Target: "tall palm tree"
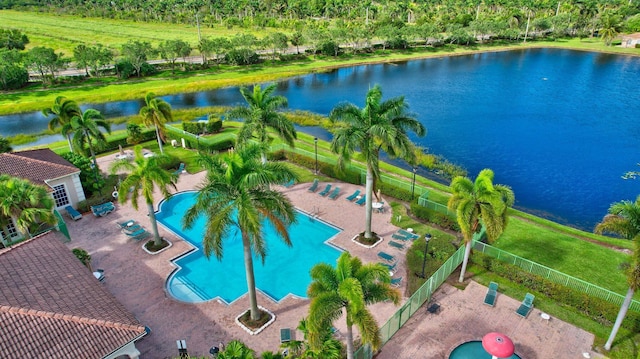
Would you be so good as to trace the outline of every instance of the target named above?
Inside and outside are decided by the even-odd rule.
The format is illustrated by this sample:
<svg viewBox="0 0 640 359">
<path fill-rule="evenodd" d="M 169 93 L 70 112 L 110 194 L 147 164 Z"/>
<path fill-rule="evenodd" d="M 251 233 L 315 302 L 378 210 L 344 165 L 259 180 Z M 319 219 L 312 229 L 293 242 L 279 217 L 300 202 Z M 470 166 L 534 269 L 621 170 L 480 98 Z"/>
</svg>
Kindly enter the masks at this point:
<svg viewBox="0 0 640 359">
<path fill-rule="evenodd" d="M 280 163 L 271 163 L 263 164 L 258 160 L 262 151 L 260 145 L 250 144 L 225 157 L 200 157 L 201 162 L 208 172 L 204 182 L 200 188 L 194 205 L 187 210 L 183 222 L 186 228 L 190 228 L 202 213 L 206 218 L 205 232 L 203 240 L 203 251 L 208 258 L 212 253 L 218 258 L 223 258 L 223 239 L 232 232 L 234 226 L 239 229 L 243 246 L 246 277 L 250 300 L 251 320 L 257 320 L 260 314 L 257 304 L 252 252 L 264 262 L 267 250 L 264 235 L 264 219 L 270 221 L 286 245 L 291 245 L 288 230 L 288 226 L 295 222 L 295 209 L 287 197 L 280 192 L 270 189 L 269 185 L 284 183 L 297 177 L 288 167 Z"/>
<path fill-rule="evenodd" d="M 500 236 L 506 227 L 508 219 L 508 208 L 514 204 L 515 199 L 514 194 L 510 187 L 493 183 L 494 173 L 489 169 L 483 169 L 476 178 L 474 183 L 468 177 L 456 176 L 450 185 L 453 195 L 448 202 L 448 209 L 456 211 L 457 221 L 461 229 L 466 247 L 459 281 L 463 282 L 466 268 L 472 245 L 473 235 L 481 230 L 484 225 L 489 242 L 492 242 Z"/>
<path fill-rule="evenodd" d="M 596 225 L 594 232 L 600 234 L 607 232 L 617 234 L 628 239 L 634 240 L 635 244 L 635 248 L 632 257 L 632 262 L 627 273 L 627 280 L 629 287 L 609 337 L 603 348 L 609 351 L 618 332 L 629 308 L 635 292 L 640 288 L 640 195 L 635 202 L 628 201 L 624 201 L 613 203 L 610 207 L 607 214 L 600 223 Z"/>
<path fill-rule="evenodd" d="M 53 115 L 55 116 L 49 121 L 48 128 L 53 131 L 58 127 L 63 127 L 64 130 L 61 130 L 62 135 L 66 137 L 69 147 L 69 151 L 73 152 L 72 142 L 70 136 L 69 128 L 63 126 L 71 123 L 71 118 L 81 114 L 81 110 L 75 101 L 70 100 L 63 96 L 58 96 L 54 101 L 54 103 L 51 108 L 42 109 L 42 114 L 46 117 Z"/>
<path fill-rule="evenodd" d="M 156 98 L 154 93 L 150 92 L 145 95 L 145 102 L 146 106 L 142 107 L 139 113 L 142 119 L 143 124 L 147 126 L 154 126 L 159 147 L 161 154 L 163 154 L 162 140 L 164 139 L 164 133 L 165 123 L 173 121 L 171 105 L 160 98 Z"/>
<path fill-rule="evenodd" d="M 361 109 L 350 103 L 340 104 L 333 109 L 330 115 L 331 121 L 338 123 L 331 146 L 332 151 L 340 155 L 338 165 L 344 167 L 345 162 L 349 162 L 355 151 L 359 150 L 367 166 L 366 183 L 366 207 L 365 238 L 372 238 L 371 226 L 372 216 L 372 198 L 374 182 L 379 178 L 379 159 L 380 151 L 384 151 L 392 158 L 400 157 L 411 161 L 415 155 L 413 151 L 414 146 L 408 136 L 407 131 L 411 131 L 422 137 L 426 131 L 423 125 L 408 112 L 408 106 L 403 97 L 396 97 L 382 102 L 382 89 L 377 85 L 368 91 L 365 101 L 365 106 Z"/>
<path fill-rule="evenodd" d="M 107 122 L 99 111 L 94 109 L 88 109 L 82 113 L 74 115 L 71 119 L 71 123 L 62 127 L 65 128 L 69 128 L 73 133 L 73 142 L 79 152 L 84 152 L 85 144 L 87 144 L 93 163 L 96 176 L 99 170 L 93 146 L 94 140 L 98 145 L 102 145 L 106 143 L 106 139 L 104 135 L 100 130 L 102 127 L 107 133 L 111 133 L 110 124 Z"/>
<path fill-rule="evenodd" d="M 162 240 L 158 231 L 154 208 L 154 191 L 157 186 L 164 199 L 171 196 L 169 189 L 171 187 L 176 190 L 177 175 L 170 171 L 166 170 L 163 166 L 167 164 L 170 160 L 167 156 L 163 155 L 148 157 L 143 156 L 141 146 L 135 146 L 134 151 L 135 155 L 132 163 L 125 159 L 114 162 L 110 168 L 111 174 L 123 170 L 129 173 L 121 183 L 118 192 L 118 198 L 121 203 L 127 203 L 129 191 L 131 191 L 131 202 L 134 209 L 138 210 L 138 198 L 142 195 L 147 205 L 149 218 L 152 228 L 154 236 L 154 244 L 160 247 Z"/>
<path fill-rule="evenodd" d="M 284 115 L 277 111 L 288 106 L 288 100 L 283 96 L 274 96 L 272 95 L 276 88 L 276 84 L 268 85 L 263 91 L 259 85 L 255 85 L 252 91 L 245 87 L 241 87 L 240 91 L 248 106 L 239 106 L 232 109 L 228 115 L 229 119 L 244 121 L 243 125 L 238 134 L 237 141 L 237 146 L 241 147 L 254 138 L 260 143 L 264 145 L 269 144 L 271 140 L 267 131 L 269 129 L 274 130 L 281 139 L 290 146 L 294 147 L 294 140 L 298 137 L 292 122 L 287 119 Z M 263 163 L 266 163 L 266 150 L 261 154 Z"/>
<path fill-rule="evenodd" d="M 322 333 L 345 312 L 347 328 L 346 338 L 347 350 L 347 358 L 352 359 L 354 350 L 352 325 L 356 325 L 360 332 L 363 343 L 370 343 L 375 351 L 382 344 L 378 326 L 371 312 L 367 309 L 367 305 L 387 300 L 391 300 L 397 305 L 400 299 L 400 294 L 398 290 L 391 287 L 388 269 L 380 264 L 363 264 L 358 257 L 353 257 L 347 252 L 343 252 L 338 259 L 336 269 L 325 263 L 318 264 L 311 269 L 312 282 L 308 289 L 308 295 L 311 300 L 308 319 L 310 340 L 311 346 L 316 348 L 321 345 Z"/>
<path fill-rule="evenodd" d="M 0 175 L 0 230 L 4 231 L 6 227 L 10 223 L 14 223 L 19 232 L 30 236 L 29 229 L 32 225 L 41 223 L 56 224 L 56 218 L 52 211 L 54 206 L 54 201 L 51 195 L 45 187 L 34 184 L 30 181 L 6 175 Z M 9 238 L 8 233 L 3 233 L 2 238 Z"/>
</svg>

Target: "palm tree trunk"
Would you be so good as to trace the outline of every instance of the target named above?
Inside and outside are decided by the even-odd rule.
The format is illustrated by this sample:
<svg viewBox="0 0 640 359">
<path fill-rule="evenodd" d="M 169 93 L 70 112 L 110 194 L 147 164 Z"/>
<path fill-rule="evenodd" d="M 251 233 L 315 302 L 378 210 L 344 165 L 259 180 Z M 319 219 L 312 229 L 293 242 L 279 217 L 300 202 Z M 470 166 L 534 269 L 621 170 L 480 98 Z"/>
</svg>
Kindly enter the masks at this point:
<svg viewBox="0 0 640 359">
<path fill-rule="evenodd" d="M 250 303 L 251 320 L 259 320 L 259 312 L 257 302 L 256 290 L 252 256 L 251 250 L 251 246 L 247 238 L 243 234 L 243 246 L 245 266 L 246 277 L 249 295 Z"/>
<path fill-rule="evenodd" d="M 65 136 L 67 140 L 70 152 L 73 152 L 73 150 L 70 134 L 68 133 L 66 133 Z"/>
<path fill-rule="evenodd" d="M 353 332 L 352 327 L 351 325 L 347 325 L 346 341 L 347 347 L 346 351 L 347 353 L 347 359 L 353 359 L 354 355 L 353 336 Z"/>
<path fill-rule="evenodd" d="M 527 25 L 526 26 L 524 40 L 523 42 L 526 43 L 528 35 L 529 27 L 530 23 L 530 19 L 531 13 L 529 10 L 527 21 Z"/>
<path fill-rule="evenodd" d="M 633 288 L 629 287 L 626 295 L 615 322 L 610 335 L 604 347 L 605 350 L 609 351 L 620 327 L 625 317 L 633 297 L 635 291 Z"/>
<path fill-rule="evenodd" d="M 464 280 L 464 276 L 468 262 L 469 257 L 470 255 L 472 244 L 473 238 L 466 243 L 466 245 L 465 252 L 460 274 L 459 281 L 461 284 Z"/>
<path fill-rule="evenodd" d="M 92 142 L 91 138 L 87 132 L 88 131 L 85 131 L 85 135 L 88 142 L 89 147 L 91 156 L 93 160 L 93 164 L 94 168 L 93 168 L 95 177 L 96 185 L 99 181 L 98 174 L 99 170 L 96 157 L 92 146 Z"/>
<path fill-rule="evenodd" d="M 162 141 L 161 141 L 159 129 L 157 125 L 155 125 L 155 127 L 156 135 L 160 151 L 161 154 L 164 154 L 163 150 Z"/>
<path fill-rule="evenodd" d="M 156 219 L 153 204 L 153 202 L 148 201 L 147 204 L 149 216 L 150 221 L 154 236 L 154 246 L 159 247 L 162 243 L 162 239 L 159 235 L 159 233 Z"/>
<path fill-rule="evenodd" d="M 372 238 L 372 205 L 373 187 L 373 183 L 374 179 L 373 176 L 373 172 L 371 166 L 367 166 L 366 183 L 366 198 L 365 207 L 366 211 L 365 228 L 365 238 L 369 239 Z"/>
</svg>

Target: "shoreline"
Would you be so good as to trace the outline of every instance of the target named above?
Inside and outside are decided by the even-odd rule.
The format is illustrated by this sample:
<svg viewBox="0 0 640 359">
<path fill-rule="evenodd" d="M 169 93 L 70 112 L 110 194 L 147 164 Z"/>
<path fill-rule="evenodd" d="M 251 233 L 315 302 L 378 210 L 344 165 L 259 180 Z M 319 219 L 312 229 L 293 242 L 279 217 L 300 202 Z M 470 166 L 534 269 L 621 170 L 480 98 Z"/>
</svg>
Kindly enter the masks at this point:
<svg viewBox="0 0 640 359">
<path fill-rule="evenodd" d="M 68 92 L 81 90 L 90 91 L 95 88 L 99 91 L 112 86 L 116 89 L 121 86 L 126 94 L 120 96 L 98 95 L 93 96 L 84 94 L 85 98 L 76 101 L 80 104 L 92 103 L 97 104 L 120 101 L 134 100 L 140 98 L 139 91 L 154 87 L 153 81 L 187 81 L 191 79 L 196 80 L 187 83 L 173 86 L 169 84 L 157 86 L 153 91 L 159 96 L 198 92 L 252 84 L 277 81 L 310 74 L 328 72 L 336 69 L 359 66 L 403 62 L 433 58 L 439 58 L 496 52 L 532 49 L 562 49 L 575 51 L 590 52 L 625 56 L 640 57 L 640 50 L 635 53 L 631 51 L 620 52 L 611 50 L 584 48 L 548 41 L 539 42 L 521 43 L 492 47 L 485 45 L 474 49 L 456 47 L 451 51 L 447 52 L 446 48 L 433 48 L 435 52 L 427 52 L 427 47 L 411 48 L 417 51 L 411 53 L 393 52 L 389 58 L 379 58 L 385 55 L 379 55 L 374 59 L 360 59 L 353 62 L 349 59 L 336 61 L 339 63 L 322 65 L 325 60 L 312 59 L 310 69 L 295 69 L 295 63 L 282 63 L 283 70 L 270 73 L 258 73 L 250 75 L 244 75 L 239 73 L 247 69 L 219 73 L 203 74 L 197 70 L 188 76 L 175 78 L 144 78 L 140 81 L 126 81 L 109 84 L 99 84 L 92 86 L 83 85 L 63 88 L 43 89 L 20 92 L 7 92 L 8 96 L 33 93 L 49 93 L 34 101 L 21 102 L 19 98 L 4 102 L 0 101 L 0 116 L 11 115 L 39 111 L 43 108 L 41 103 L 48 103 L 49 97 L 53 100 L 56 96 L 65 96 Z M 204 79 L 197 81 L 198 76 L 222 77 L 216 78 Z M 262 71 L 276 69 L 280 66 L 266 68 L 262 67 Z M 20 104 L 17 111 L 12 111 L 9 107 L 15 107 Z M 319 63 L 317 67 L 312 63 Z M 75 96 L 66 95 L 71 98 Z"/>
</svg>

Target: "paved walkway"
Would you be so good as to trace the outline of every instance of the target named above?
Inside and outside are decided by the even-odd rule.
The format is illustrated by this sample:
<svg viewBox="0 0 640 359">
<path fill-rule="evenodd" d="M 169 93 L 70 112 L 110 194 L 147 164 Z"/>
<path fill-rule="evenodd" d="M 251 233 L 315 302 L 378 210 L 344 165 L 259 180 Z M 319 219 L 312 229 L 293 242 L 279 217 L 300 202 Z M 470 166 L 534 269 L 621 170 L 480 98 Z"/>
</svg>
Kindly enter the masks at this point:
<svg viewBox="0 0 640 359">
<path fill-rule="evenodd" d="M 277 303 L 258 293 L 258 304 L 277 314 L 277 320 L 257 336 L 251 336 L 234 323 L 235 317 L 249 308 L 248 299 L 245 295 L 230 305 L 213 301 L 196 304 L 184 303 L 171 298 L 165 289 L 165 282 L 175 268 L 169 261 L 191 250 L 191 246 L 160 227 L 160 233 L 172 243 L 172 247 L 156 255 L 150 255 L 143 250 L 142 243 L 131 240 L 119 231 L 116 222 L 134 218 L 150 229 L 144 203 L 137 212 L 128 204 L 119 205 L 116 211 L 103 218 L 96 218 L 88 212 L 78 222 L 68 221 L 72 241 L 67 244 L 69 248 L 82 247 L 91 254 L 93 267 L 105 269 L 106 279 L 104 284 L 114 296 L 144 324 L 152 329 L 152 333 L 137 344 L 143 358 L 168 358 L 177 356 L 176 340 L 185 338 L 190 355 L 208 356 L 209 347 L 235 339 L 243 341 L 258 353 L 279 350 L 279 328 L 295 328 L 308 311 L 309 300 L 288 297 Z M 538 313 L 534 311 L 528 320 L 518 320 L 514 312 L 518 302 L 499 295 L 497 306 L 483 316 L 482 289 L 473 289 L 479 285 L 472 283 L 464 292 L 451 287 L 437 292 L 443 305 L 441 314 L 425 321 L 421 310 L 384 348 L 379 358 L 412 358 L 414 353 L 421 353 L 419 357 L 430 358 L 443 357 L 456 343 L 477 338 L 490 329 L 502 330 L 515 337 L 516 343 L 527 343 L 524 337 L 538 337 L 543 341 L 562 337 L 566 346 L 576 348 L 569 357 L 574 358 L 576 353 L 589 350 L 594 338 L 590 334 L 568 335 L 568 325 L 556 327 L 560 322 L 552 319 L 548 324 L 541 322 Z M 295 206 L 341 228 L 341 232 L 331 242 L 368 262 L 378 261 L 377 253 L 381 250 L 401 258 L 395 275 L 406 277 L 403 252 L 389 246 L 387 240 L 397 228 L 390 223 L 391 211 L 373 214 L 373 230 L 386 239 L 374 248 L 366 248 L 352 241 L 353 237 L 364 229 L 365 209 L 344 199 L 357 189 L 364 191 L 362 186 L 340 183 L 331 183 L 341 187 L 341 194 L 335 201 L 306 191 L 310 184 L 304 183 L 290 188 L 281 188 Z M 385 323 L 397 309 L 391 302 L 373 305 L 372 311 L 379 324 Z M 194 175 L 183 173 L 178 183 L 178 190 L 195 189 L 205 176 L 202 172 Z M 529 358 L 563 357 L 555 355 L 543 355 L 542 346 L 534 342 L 518 348 Z M 99 158 L 101 168 L 106 169 L 115 155 Z M 530 330 L 529 324 L 539 322 L 547 326 Z M 335 326 L 341 331 L 345 331 L 344 323 L 340 321 Z M 505 325 L 510 322 L 521 323 L 514 328 Z M 464 302 L 469 302 L 469 309 L 462 310 Z M 294 338 L 301 339 L 301 333 L 294 333 Z M 497 323 L 505 326 L 492 326 L 488 323 Z M 452 305 L 446 300 L 453 297 Z M 297 238 L 291 238 L 294 246 Z"/>
</svg>

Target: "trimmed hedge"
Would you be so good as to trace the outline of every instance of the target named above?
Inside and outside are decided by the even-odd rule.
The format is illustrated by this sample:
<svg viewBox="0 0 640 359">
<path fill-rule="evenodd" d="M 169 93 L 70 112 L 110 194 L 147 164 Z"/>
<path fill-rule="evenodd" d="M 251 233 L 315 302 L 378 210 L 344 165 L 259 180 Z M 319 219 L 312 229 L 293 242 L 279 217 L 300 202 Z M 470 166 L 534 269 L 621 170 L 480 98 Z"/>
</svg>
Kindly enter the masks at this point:
<svg viewBox="0 0 640 359">
<path fill-rule="evenodd" d="M 459 226 L 455 218 L 452 218 L 447 215 L 426 207 L 424 207 L 412 201 L 410 209 L 413 215 L 421 219 L 435 224 L 441 226 L 439 227 L 445 228 L 459 232 L 460 230 Z"/>
<path fill-rule="evenodd" d="M 183 122 L 182 124 L 183 130 L 192 134 L 197 135 L 208 133 L 214 133 L 220 131 L 222 128 L 222 121 L 219 119 L 214 119 L 204 122 Z"/>
<path fill-rule="evenodd" d="M 507 263 L 502 262 L 494 258 L 481 253 L 475 252 L 471 257 L 471 262 L 502 277 L 527 288 L 531 291 L 540 293 L 564 307 L 573 308 L 592 319 L 604 325 L 610 326 L 615 320 L 619 311 L 620 307 L 604 300 L 590 296 L 585 293 L 550 281 L 542 277 L 524 271 L 518 267 Z M 631 331 L 636 332 L 640 331 L 640 313 L 629 310 L 621 326 Z"/>
<path fill-rule="evenodd" d="M 127 141 L 127 136 L 122 138 L 109 140 L 104 147 L 98 149 L 94 148 L 96 154 L 99 154 L 119 149 L 119 145 L 126 147 L 130 145 Z M 155 129 L 151 129 L 142 132 L 141 137 L 141 142 L 153 140 L 156 138 Z"/>
</svg>

